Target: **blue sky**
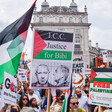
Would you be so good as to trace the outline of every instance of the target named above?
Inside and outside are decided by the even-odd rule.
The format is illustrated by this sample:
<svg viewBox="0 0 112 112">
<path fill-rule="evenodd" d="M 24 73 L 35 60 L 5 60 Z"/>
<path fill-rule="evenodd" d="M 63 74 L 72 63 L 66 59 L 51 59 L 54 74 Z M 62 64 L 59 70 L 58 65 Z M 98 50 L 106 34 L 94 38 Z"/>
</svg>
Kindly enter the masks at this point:
<svg viewBox="0 0 112 112">
<path fill-rule="evenodd" d="M 84 11 L 85 4 L 87 6 L 88 18 L 89 23 L 92 23 L 89 30 L 89 39 L 92 40 L 92 44 L 94 47 L 96 42 L 100 43 L 99 44 L 99 47 L 112 50 L 112 30 L 112 0 L 74 0 L 74 2 L 76 2 L 78 6 L 78 10 L 82 12 Z M 29 9 L 31 5 L 34 1 L 35 0 L 0 0 L 0 31 L 2 31 L 6 26 L 10 24 L 21 16 Z M 69 6 L 72 0 L 51 0 L 47 0 L 50 6 L 59 5 L 60 5 L 60 1 L 61 1 L 61 5 L 65 6 Z M 28 38 L 27 40 L 27 44 L 25 48 L 27 53 L 30 54 L 31 52 L 31 46 L 31 42 L 29 43 L 33 35 L 30 29 L 29 30 Z M 36 7 L 37 5 L 37 10 L 40 10 L 41 6 L 41 5 L 44 0 L 37 0 Z M 30 46 L 30 47 L 26 47 L 29 46 Z"/>
</svg>

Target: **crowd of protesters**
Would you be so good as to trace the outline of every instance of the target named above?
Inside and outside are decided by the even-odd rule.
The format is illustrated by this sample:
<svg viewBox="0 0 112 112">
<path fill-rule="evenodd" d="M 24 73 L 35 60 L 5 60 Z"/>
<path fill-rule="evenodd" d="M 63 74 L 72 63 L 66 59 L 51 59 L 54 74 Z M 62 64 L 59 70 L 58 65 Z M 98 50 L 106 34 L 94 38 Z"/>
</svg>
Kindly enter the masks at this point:
<svg viewBox="0 0 112 112">
<path fill-rule="evenodd" d="M 47 89 L 41 89 L 33 90 L 30 88 L 29 87 L 29 79 L 28 77 L 28 82 L 22 82 L 22 83 L 18 81 L 17 99 L 17 103 L 16 105 L 2 104 L 1 97 L 0 100 L 0 112 L 45 112 L 47 111 L 47 107 L 48 91 Z M 70 99 L 69 108 L 69 112 L 98 112 L 99 108 L 97 105 L 90 105 L 88 99 L 89 101 L 89 90 L 90 82 L 88 77 L 86 77 L 85 83 L 86 84 L 80 87 L 76 87 L 72 93 L 72 95 Z M 50 112 L 61 112 L 63 104 L 63 103 L 65 96 L 66 90 L 62 90 L 58 89 L 56 91 L 56 97 L 52 97 L 52 93 L 51 92 L 50 105 Z M 107 107 L 102 107 L 101 105 L 100 110 L 100 112 L 111 112 L 112 110 Z M 1 84 L 0 89 L 0 94 L 1 92 L 3 87 Z"/>
</svg>

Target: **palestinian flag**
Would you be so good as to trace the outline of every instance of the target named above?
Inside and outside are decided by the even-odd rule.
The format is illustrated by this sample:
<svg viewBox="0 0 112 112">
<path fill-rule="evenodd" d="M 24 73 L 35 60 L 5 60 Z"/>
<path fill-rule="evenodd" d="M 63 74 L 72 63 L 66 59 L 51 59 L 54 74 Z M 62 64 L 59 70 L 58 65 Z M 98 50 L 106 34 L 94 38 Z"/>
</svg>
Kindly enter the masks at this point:
<svg viewBox="0 0 112 112">
<path fill-rule="evenodd" d="M 17 71 L 21 55 L 25 42 L 27 34 L 27 32 L 32 16 L 33 11 L 35 6 L 36 0 L 31 7 L 24 15 L 8 26 L 0 33 L 0 84 L 4 83 L 3 82 L 4 74 L 4 72 L 6 72 L 12 75 L 13 76 L 15 76 Z"/>
<path fill-rule="evenodd" d="M 73 90 L 72 85 L 72 76 L 71 78 L 71 82 L 70 89 L 66 90 L 65 98 L 63 104 L 61 111 L 62 112 L 69 112 L 70 108 L 69 109 L 70 105 L 70 99 L 72 95 L 72 88 Z"/>
<path fill-rule="evenodd" d="M 66 92 L 65 97 L 61 111 L 62 112 L 67 112 L 67 107 L 68 101 L 70 90 L 69 88 Z"/>
</svg>

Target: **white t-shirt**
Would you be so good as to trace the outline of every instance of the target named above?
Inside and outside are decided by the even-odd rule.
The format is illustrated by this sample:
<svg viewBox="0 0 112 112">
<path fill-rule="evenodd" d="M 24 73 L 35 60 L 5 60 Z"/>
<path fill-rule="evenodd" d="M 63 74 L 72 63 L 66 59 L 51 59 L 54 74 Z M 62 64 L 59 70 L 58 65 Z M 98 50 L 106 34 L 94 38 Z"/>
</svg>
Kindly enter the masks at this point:
<svg viewBox="0 0 112 112">
<path fill-rule="evenodd" d="M 80 96 L 82 97 L 78 99 L 79 105 L 79 107 L 84 109 L 88 112 L 88 103 L 89 101 L 87 97 L 85 96 Z"/>
</svg>

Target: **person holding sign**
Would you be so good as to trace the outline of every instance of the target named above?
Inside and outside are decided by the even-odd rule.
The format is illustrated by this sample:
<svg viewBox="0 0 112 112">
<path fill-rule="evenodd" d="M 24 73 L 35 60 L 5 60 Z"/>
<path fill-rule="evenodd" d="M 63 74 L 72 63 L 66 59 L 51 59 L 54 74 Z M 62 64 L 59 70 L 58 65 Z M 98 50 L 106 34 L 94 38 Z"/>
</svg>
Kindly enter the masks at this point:
<svg viewBox="0 0 112 112">
<path fill-rule="evenodd" d="M 35 73 L 37 80 L 37 82 L 33 83 L 32 82 L 32 86 L 36 87 L 36 86 L 40 87 L 47 86 L 49 85 L 48 81 L 49 77 L 49 72 L 50 74 L 48 66 L 44 64 L 40 64 L 37 68 Z"/>
<path fill-rule="evenodd" d="M 56 96 L 58 97 L 54 97 L 53 100 L 53 101 L 50 107 L 50 112 L 61 112 L 62 107 L 63 103 L 63 101 L 65 97 L 64 92 L 63 94 L 62 90 L 57 89 L 56 92 Z"/>
</svg>

